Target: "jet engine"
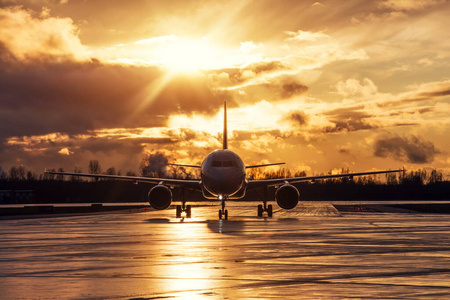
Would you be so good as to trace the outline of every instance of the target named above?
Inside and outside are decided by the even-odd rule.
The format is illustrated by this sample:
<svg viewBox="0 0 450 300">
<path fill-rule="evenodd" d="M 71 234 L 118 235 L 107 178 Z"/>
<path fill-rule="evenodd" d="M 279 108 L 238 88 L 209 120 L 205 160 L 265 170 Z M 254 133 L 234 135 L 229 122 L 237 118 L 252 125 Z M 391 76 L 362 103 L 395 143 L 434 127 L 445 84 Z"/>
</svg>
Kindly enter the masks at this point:
<svg viewBox="0 0 450 300">
<path fill-rule="evenodd" d="M 284 209 L 290 209 L 295 208 L 299 200 L 299 192 L 296 187 L 293 186 L 287 183 L 282 186 L 278 188 L 275 195 L 276 201 L 278 205 L 279 206 Z"/>
<path fill-rule="evenodd" d="M 172 193 L 170 189 L 166 186 L 162 185 L 159 185 L 155 186 L 149 191 L 148 196 L 149 202 L 151 206 L 152 207 L 157 210 L 163 210 L 169 207 L 171 203 L 172 199 Z"/>
</svg>

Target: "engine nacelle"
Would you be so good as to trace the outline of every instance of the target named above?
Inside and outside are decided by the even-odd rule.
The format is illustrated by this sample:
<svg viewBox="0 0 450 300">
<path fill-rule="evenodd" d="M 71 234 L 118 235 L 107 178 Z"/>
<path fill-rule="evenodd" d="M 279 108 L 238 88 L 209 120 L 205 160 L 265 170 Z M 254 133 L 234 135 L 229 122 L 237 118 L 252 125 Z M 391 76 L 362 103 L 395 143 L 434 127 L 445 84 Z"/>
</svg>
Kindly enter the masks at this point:
<svg viewBox="0 0 450 300">
<path fill-rule="evenodd" d="M 171 203 L 172 199 L 172 193 L 170 189 L 166 186 L 162 185 L 159 185 L 155 186 L 149 191 L 148 196 L 149 202 L 151 206 L 152 207 L 157 210 L 163 210 L 169 207 Z"/>
<path fill-rule="evenodd" d="M 295 208 L 299 200 L 299 192 L 297 188 L 287 183 L 277 189 L 275 196 L 278 206 L 284 209 L 290 209 Z"/>
</svg>

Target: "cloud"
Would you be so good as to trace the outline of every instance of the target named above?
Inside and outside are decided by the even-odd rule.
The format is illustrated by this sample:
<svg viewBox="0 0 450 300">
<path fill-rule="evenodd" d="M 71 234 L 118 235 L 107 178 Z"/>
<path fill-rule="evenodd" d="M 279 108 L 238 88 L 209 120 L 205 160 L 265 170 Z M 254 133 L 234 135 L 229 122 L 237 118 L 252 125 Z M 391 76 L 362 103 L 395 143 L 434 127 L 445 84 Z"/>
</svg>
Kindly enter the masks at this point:
<svg viewBox="0 0 450 300">
<path fill-rule="evenodd" d="M 309 119 L 307 115 L 304 112 L 300 111 L 294 111 L 296 112 L 292 112 L 289 116 L 289 119 L 293 121 L 298 125 L 302 126 L 307 124 L 307 123 Z"/>
<path fill-rule="evenodd" d="M 143 176 L 155 177 L 155 175 L 161 177 L 166 177 L 167 175 L 167 170 L 166 170 L 170 157 L 166 156 L 167 155 L 162 152 L 155 151 L 157 152 L 153 153 L 149 153 L 148 157 L 145 162 L 143 160 L 144 165 L 142 166 L 141 171 Z"/>
<path fill-rule="evenodd" d="M 347 97 L 350 96 L 361 96 L 365 97 L 376 94 L 378 90 L 377 86 L 373 82 L 373 81 L 367 78 L 364 78 L 361 84 L 358 79 L 349 79 L 345 81 L 340 81 L 336 84 L 336 88 L 339 94 Z"/>
<path fill-rule="evenodd" d="M 19 59 L 24 59 L 44 57 L 67 57 L 79 60 L 88 58 L 86 47 L 82 45 L 78 37 L 77 29 L 70 18 L 57 18 L 49 17 L 49 11 L 44 9 L 40 16 L 30 10 L 25 10 L 20 6 L 11 6 L 13 7 L 0 8 L 0 43 L 10 51 L 10 53 Z"/>
<path fill-rule="evenodd" d="M 287 81 L 283 84 L 282 85 L 283 92 L 282 93 L 283 98 L 289 98 L 295 95 L 299 95 L 305 93 L 308 89 L 308 87 L 304 85 L 299 83 L 292 80 L 293 81 Z"/>
<path fill-rule="evenodd" d="M 334 123 L 334 126 L 328 126 L 323 130 L 327 133 L 332 133 L 346 131 L 354 131 L 370 129 L 377 128 L 377 126 L 369 124 L 366 119 L 373 117 L 373 116 L 363 111 L 364 106 L 356 106 L 358 107 L 341 108 L 326 112 L 325 115 L 330 116 L 329 121 Z"/>
<path fill-rule="evenodd" d="M 59 154 L 64 155 L 71 155 L 74 153 L 71 151 L 66 147 L 67 148 L 63 148 L 59 151 L 58 152 Z"/>
<path fill-rule="evenodd" d="M 296 32 L 288 31 L 284 32 L 290 37 L 286 39 L 287 41 L 304 42 L 313 42 L 325 39 L 329 39 L 330 37 L 329 35 L 325 34 L 322 32 L 315 32 L 299 30 Z"/>
<path fill-rule="evenodd" d="M 346 155 L 349 155 L 350 153 L 350 148 L 346 146 L 342 146 L 338 149 L 338 153 Z"/>
<path fill-rule="evenodd" d="M 158 68 L 111 65 L 105 65 L 95 61 L 81 63 L 72 61 L 54 62 L 30 61 L 24 64 L 14 59 L 1 59 L 9 54 L 8 50 L 0 49 L 0 102 L 2 109 L 0 113 L 0 138 L 13 136 L 36 135 L 57 132 L 73 134 L 100 128 L 120 128 L 151 127 L 164 125 L 169 115 L 175 112 L 184 113 L 200 112 L 213 115 L 219 109 L 226 94 L 214 91 L 205 77 L 186 78 L 180 77 L 168 77 Z"/>
<path fill-rule="evenodd" d="M 450 95 L 450 80 L 442 80 L 444 81 L 429 82 L 418 85 L 408 86 L 411 91 L 399 94 L 394 101 L 382 101 L 378 103 L 379 108 L 380 107 L 397 106 L 405 104 L 409 105 L 414 102 L 433 101 L 441 100 L 442 98 Z"/>
<path fill-rule="evenodd" d="M 435 155 L 441 152 L 437 149 L 436 149 L 432 142 L 423 139 L 414 135 L 404 136 L 403 137 L 392 133 L 379 135 L 374 142 L 374 155 L 377 157 L 391 157 L 396 160 L 419 164 L 430 163 L 434 160 Z"/>
<path fill-rule="evenodd" d="M 379 6 L 383 8 L 386 8 L 391 9 L 397 11 L 407 11 L 422 10 L 431 6 L 434 6 L 445 2 L 445 0 L 400 0 L 402 1 L 396 0 L 385 0 L 387 1 L 383 1 L 379 2 Z"/>
</svg>

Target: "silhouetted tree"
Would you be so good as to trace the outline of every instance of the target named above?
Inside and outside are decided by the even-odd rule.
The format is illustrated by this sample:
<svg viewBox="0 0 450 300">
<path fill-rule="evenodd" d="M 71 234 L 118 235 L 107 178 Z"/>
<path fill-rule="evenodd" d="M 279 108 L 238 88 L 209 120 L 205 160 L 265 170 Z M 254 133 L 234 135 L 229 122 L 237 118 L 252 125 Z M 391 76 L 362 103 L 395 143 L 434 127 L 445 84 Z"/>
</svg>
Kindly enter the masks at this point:
<svg viewBox="0 0 450 300">
<path fill-rule="evenodd" d="M 56 180 L 62 181 L 63 179 L 64 181 L 64 176 L 59 174 L 56 176 Z M 58 172 L 64 172 L 64 170 L 61 166 L 58 170 Z"/>
<path fill-rule="evenodd" d="M 22 166 L 15 166 L 11 167 L 9 175 L 9 179 L 12 181 L 16 181 L 25 180 L 26 172 L 26 171 L 25 167 L 21 165 Z"/>
<path fill-rule="evenodd" d="M 82 178 L 81 177 L 72 175 L 70 178 L 70 181 L 74 182 L 78 182 L 82 181 Z M 73 173 L 82 173 L 82 168 L 78 167 L 75 167 L 73 171 Z"/>
<path fill-rule="evenodd" d="M 426 175 L 426 171 L 420 169 L 415 171 L 410 171 L 409 173 L 405 173 L 401 180 L 401 184 L 408 185 L 422 185 L 425 183 Z"/>
<path fill-rule="evenodd" d="M 116 175 L 116 171 L 115 167 L 111 167 L 107 169 L 106 172 L 107 175 Z"/>
<path fill-rule="evenodd" d="M 30 171 L 28 171 L 26 176 L 26 180 L 29 181 L 36 181 L 38 176 L 36 176 L 38 175 Z"/>
<path fill-rule="evenodd" d="M 44 176 L 44 180 L 53 180 L 55 176 L 54 174 L 47 174 L 47 172 Z M 49 169 L 46 171 L 55 172 L 55 169 Z"/>
<path fill-rule="evenodd" d="M 89 163 L 89 173 L 92 174 L 101 174 L 101 168 L 100 164 L 98 160 L 90 160 Z"/>
<path fill-rule="evenodd" d="M 398 181 L 397 176 L 396 174 L 388 173 L 390 174 L 386 174 L 386 184 L 389 185 L 398 185 Z"/>
<path fill-rule="evenodd" d="M 0 180 L 4 180 L 8 177 L 7 176 L 6 172 L 3 171 L 2 167 L 0 167 Z"/>
<path fill-rule="evenodd" d="M 443 175 L 441 171 L 433 170 L 432 170 L 430 174 L 428 182 L 429 184 L 433 184 L 438 182 L 442 182 L 443 180 Z"/>
<path fill-rule="evenodd" d="M 126 174 L 126 176 L 136 176 L 136 173 L 133 171 L 127 171 Z"/>
</svg>

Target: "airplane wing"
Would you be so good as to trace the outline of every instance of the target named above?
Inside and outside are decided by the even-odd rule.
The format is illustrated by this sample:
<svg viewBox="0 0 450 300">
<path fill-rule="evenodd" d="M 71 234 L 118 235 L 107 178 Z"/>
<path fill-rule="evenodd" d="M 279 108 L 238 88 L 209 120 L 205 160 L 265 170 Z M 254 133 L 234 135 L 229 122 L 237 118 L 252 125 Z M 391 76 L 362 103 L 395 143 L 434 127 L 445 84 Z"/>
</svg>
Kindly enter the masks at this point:
<svg viewBox="0 0 450 300">
<path fill-rule="evenodd" d="M 403 168 L 398 170 L 373 171 L 371 172 L 349 173 L 345 174 L 326 175 L 310 176 L 301 177 L 283 178 L 272 179 L 256 180 L 249 180 L 248 185 L 248 189 L 259 188 L 265 186 L 271 187 L 269 186 L 277 186 L 282 185 L 286 183 L 295 183 L 307 181 L 311 181 L 328 179 L 333 178 L 340 178 L 345 177 L 352 178 L 355 176 L 359 176 L 379 174 L 383 174 L 399 172 L 404 172 Z"/>
<path fill-rule="evenodd" d="M 256 168 L 270 166 L 279 165 L 286 164 L 283 162 L 279 162 L 281 163 L 272 163 L 266 164 L 252 165 L 248 165 L 244 167 L 247 169 L 252 168 Z"/>
<path fill-rule="evenodd" d="M 201 180 L 186 180 L 180 179 L 158 178 L 153 178 L 133 176 L 106 175 L 100 174 L 76 173 L 65 172 L 45 171 L 44 174 L 62 175 L 71 176 L 88 177 L 98 179 L 104 179 L 119 180 L 130 181 L 138 183 L 139 182 L 143 182 L 157 184 L 164 184 L 170 186 L 181 186 L 190 188 L 196 190 L 201 190 Z"/>
</svg>

